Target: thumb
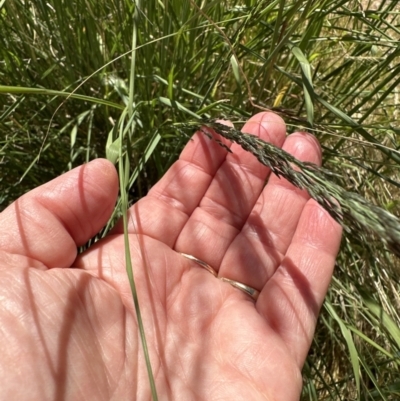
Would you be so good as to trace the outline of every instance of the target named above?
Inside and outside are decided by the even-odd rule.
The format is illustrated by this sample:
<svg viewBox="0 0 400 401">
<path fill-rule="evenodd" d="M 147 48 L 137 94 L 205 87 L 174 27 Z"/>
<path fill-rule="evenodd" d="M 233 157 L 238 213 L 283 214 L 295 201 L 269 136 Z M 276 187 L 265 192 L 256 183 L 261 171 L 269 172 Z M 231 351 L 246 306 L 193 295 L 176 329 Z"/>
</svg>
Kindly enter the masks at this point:
<svg viewBox="0 0 400 401">
<path fill-rule="evenodd" d="M 118 193 L 118 180 L 116 171 L 113 165 L 105 159 L 97 159 L 89 163 L 76 168 L 53 180 L 27 193 L 12 204 L 0 214 L 0 258 L 7 256 L 7 262 L 18 266 L 33 262 L 34 266 L 55 267 L 70 267 L 77 255 L 77 246 L 82 245 L 99 231 L 106 223 L 112 212 Z"/>
</svg>

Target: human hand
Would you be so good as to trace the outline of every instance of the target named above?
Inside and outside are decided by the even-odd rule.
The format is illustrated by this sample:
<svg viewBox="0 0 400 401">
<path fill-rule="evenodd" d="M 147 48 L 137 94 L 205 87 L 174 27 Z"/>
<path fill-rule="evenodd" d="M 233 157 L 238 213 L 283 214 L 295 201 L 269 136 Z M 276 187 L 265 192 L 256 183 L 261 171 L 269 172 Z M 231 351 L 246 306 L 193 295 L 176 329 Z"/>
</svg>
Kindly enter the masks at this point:
<svg viewBox="0 0 400 401">
<path fill-rule="evenodd" d="M 134 273 L 159 400 L 298 400 L 302 387 L 301 369 L 311 343 L 318 314 L 330 281 L 341 238 L 341 227 L 304 192 L 272 175 L 264 188 L 269 171 L 252 156 L 233 143 L 231 154 L 201 133 L 196 133 L 177 161 L 147 195 L 130 209 L 129 237 Z M 103 227 L 111 214 L 118 193 L 118 181 L 114 167 L 106 160 L 96 160 L 75 169 L 21 197 L 0 215 L 0 300 L 0 385 L 4 399 L 77 400 L 150 400 L 151 396 L 130 288 L 125 269 L 123 230 L 118 224 L 108 236 L 77 257 L 76 247 L 83 244 Z M 280 146 L 300 159 L 320 163 L 320 149 L 316 140 L 308 134 L 297 133 L 285 138 L 285 124 L 273 113 L 260 113 L 249 120 L 242 130 Z M 179 252 L 190 254 L 212 266 L 220 275 L 261 291 L 257 301 L 184 257 Z"/>
</svg>

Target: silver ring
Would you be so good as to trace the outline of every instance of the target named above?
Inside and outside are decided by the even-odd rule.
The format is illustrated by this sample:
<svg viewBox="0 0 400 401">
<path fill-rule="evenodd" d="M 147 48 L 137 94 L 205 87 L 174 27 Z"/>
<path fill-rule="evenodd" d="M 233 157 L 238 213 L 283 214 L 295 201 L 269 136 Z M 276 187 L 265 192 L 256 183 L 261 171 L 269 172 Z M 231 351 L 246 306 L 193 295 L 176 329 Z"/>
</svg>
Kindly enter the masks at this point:
<svg viewBox="0 0 400 401">
<path fill-rule="evenodd" d="M 240 290 L 251 297 L 254 301 L 257 301 L 257 299 L 260 293 L 259 291 L 242 283 L 223 277 L 219 277 L 221 281 L 222 281 L 226 282 L 230 284 L 234 287 Z"/>
<path fill-rule="evenodd" d="M 218 275 L 217 273 L 210 265 L 203 261 L 191 255 L 180 252 L 179 252 L 181 255 L 188 259 L 193 261 L 205 269 L 209 272 L 215 277 L 219 276 Z"/>
</svg>

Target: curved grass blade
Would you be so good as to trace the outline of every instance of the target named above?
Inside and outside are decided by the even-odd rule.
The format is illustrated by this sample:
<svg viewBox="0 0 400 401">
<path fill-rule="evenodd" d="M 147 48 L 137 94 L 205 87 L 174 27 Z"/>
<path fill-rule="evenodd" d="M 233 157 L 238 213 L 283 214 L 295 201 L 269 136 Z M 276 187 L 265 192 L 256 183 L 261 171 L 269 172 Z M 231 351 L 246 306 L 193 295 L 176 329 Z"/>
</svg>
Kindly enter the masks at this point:
<svg viewBox="0 0 400 401">
<path fill-rule="evenodd" d="M 35 95 L 58 96 L 72 98 L 96 104 L 100 104 L 106 106 L 116 109 L 124 110 L 125 106 L 106 100 L 89 96 L 79 94 L 72 92 L 66 92 L 47 89 L 35 88 L 24 87 L 6 86 L 0 85 L 0 94 L 16 94 Z"/>
</svg>

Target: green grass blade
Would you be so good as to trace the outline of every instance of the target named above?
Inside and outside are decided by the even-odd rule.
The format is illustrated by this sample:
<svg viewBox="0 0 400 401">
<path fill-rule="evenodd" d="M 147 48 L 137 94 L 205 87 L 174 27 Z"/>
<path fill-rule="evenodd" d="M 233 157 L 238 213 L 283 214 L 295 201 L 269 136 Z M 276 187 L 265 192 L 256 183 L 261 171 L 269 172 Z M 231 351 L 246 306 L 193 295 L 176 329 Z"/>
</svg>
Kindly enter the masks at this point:
<svg viewBox="0 0 400 401">
<path fill-rule="evenodd" d="M 325 306 L 331 315 L 338 324 L 345 340 L 349 351 L 349 356 L 352 364 L 354 377 L 356 384 L 356 386 L 358 397 L 357 399 L 360 399 L 360 369 L 359 356 L 356 348 L 350 331 L 342 320 L 337 314 L 335 310 L 332 305 L 326 301 Z"/>
<path fill-rule="evenodd" d="M 0 94 L 35 95 L 55 96 L 66 97 L 84 101 L 91 103 L 96 104 L 102 105 L 110 107 L 114 109 L 123 110 L 125 106 L 106 100 L 84 95 L 54 90 L 37 88 L 21 87 L 6 86 L 0 85 Z"/>
<path fill-rule="evenodd" d="M 390 334 L 392 338 L 395 342 L 400 351 L 400 328 L 393 320 L 383 308 L 383 307 L 378 304 L 369 296 L 362 290 L 363 300 L 364 302 L 370 312 L 378 321 L 380 325 L 382 325 L 385 330 Z"/>
<path fill-rule="evenodd" d="M 187 108 L 177 101 L 172 100 L 164 97 L 160 97 L 159 100 L 161 103 L 171 108 L 175 108 L 199 120 L 202 118 L 197 114 L 193 112 L 189 109 Z"/>
<path fill-rule="evenodd" d="M 314 118 L 314 109 L 313 100 L 312 96 L 314 92 L 312 82 L 312 77 L 311 68 L 310 64 L 300 48 L 293 46 L 291 50 L 294 55 L 300 64 L 302 72 L 303 84 L 305 104 L 306 105 L 307 119 L 311 126 L 313 126 Z"/>
</svg>

